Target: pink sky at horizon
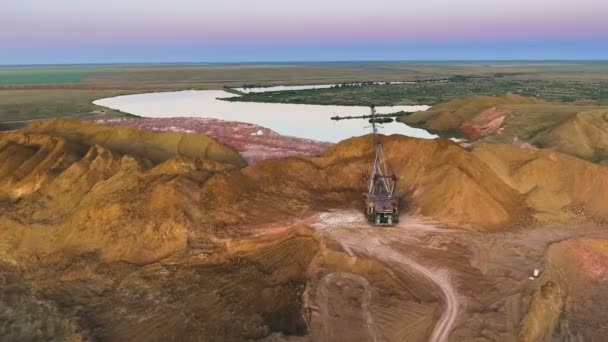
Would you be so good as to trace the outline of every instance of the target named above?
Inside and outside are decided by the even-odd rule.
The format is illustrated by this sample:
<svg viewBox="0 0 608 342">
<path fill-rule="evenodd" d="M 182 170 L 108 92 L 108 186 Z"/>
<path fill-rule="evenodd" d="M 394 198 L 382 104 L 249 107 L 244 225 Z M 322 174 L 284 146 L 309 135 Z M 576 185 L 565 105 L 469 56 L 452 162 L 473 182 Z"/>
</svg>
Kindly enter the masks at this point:
<svg viewBox="0 0 608 342">
<path fill-rule="evenodd" d="M 252 1 L 238 0 L 211 2 L 207 0 L 174 0 L 170 1 L 138 0 L 107 0 L 103 1 L 57 0 L 43 2 L 36 0 L 5 0 L 0 3 L 4 29 L 0 31 L 0 51 L 14 52 L 20 49 L 37 49 L 41 51 L 62 48 L 78 49 L 99 48 L 118 49 L 122 48 L 188 46 L 203 48 L 212 47 L 238 47 L 244 45 L 345 45 L 395 44 L 498 43 L 571 42 L 608 41 L 608 1 L 592 0 L 500 0 L 427 0 L 421 1 L 399 0 L 352 1 L 344 0 L 311 0 L 297 2 L 280 0 L 262 0 Z"/>
<path fill-rule="evenodd" d="M 176 40 L 221 43 L 228 41 L 238 43 L 256 40 L 269 43 L 290 41 L 315 42 L 338 42 L 369 41 L 392 42 L 406 41 L 411 42 L 432 40 L 437 42 L 467 40 L 472 41 L 550 39 L 608 39 L 608 3 L 597 5 L 596 1 L 583 0 L 566 2 L 567 6 L 541 0 L 533 6 L 522 1 L 503 1 L 509 3 L 519 2 L 521 6 L 488 5 L 489 1 L 468 0 L 464 1 L 425 0 L 426 6 L 408 6 L 389 0 L 378 0 L 372 3 L 358 4 L 338 0 L 343 6 L 326 4 L 330 1 L 308 0 L 309 5 L 294 9 L 288 6 L 277 6 L 278 2 L 270 0 L 251 2 L 244 6 L 198 5 L 189 9 L 178 4 L 195 4 L 188 0 L 173 1 L 173 6 L 167 4 L 138 7 L 113 0 L 87 7 L 92 1 L 78 2 L 67 0 L 52 1 L 65 6 L 27 6 L 28 0 L 21 0 L 27 3 L 12 7 L 4 2 L 0 7 L 4 13 L 4 26 L 11 29 L 0 31 L 0 42 L 18 46 L 54 44 L 118 43 L 125 42 L 140 43 Z M 538 3 L 545 3 L 545 8 Z"/>
</svg>

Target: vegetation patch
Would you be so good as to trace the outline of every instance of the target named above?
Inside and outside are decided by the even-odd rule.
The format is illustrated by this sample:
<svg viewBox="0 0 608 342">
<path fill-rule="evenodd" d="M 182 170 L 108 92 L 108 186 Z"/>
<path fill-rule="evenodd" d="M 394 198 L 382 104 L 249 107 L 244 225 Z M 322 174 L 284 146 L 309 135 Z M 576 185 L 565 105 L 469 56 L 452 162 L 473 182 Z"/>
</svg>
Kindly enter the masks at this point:
<svg viewBox="0 0 608 342">
<path fill-rule="evenodd" d="M 345 84 L 331 88 L 255 93 L 251 93 L 227 99 L 228 101 L 333 105 L 360 106 L 434 105 L 458 98 L 476 95 L 488 95 L 492 96 L 510 93 L 552 101 L 569 102 L 608 102 L 608 81 L 602 80 L 575 81 L 564 79 L 522 79 L 504 76 L 475 76 L 458 75 L 447 78 L 447 82 L 442 78 L 398 84 L 380 84 L 372 82 L 361 82 L 361 84 Z"/>
<path fill-rule="evenodd" d="M 83 80 L 88 74 L 88 72 L 84 70 L 72 68 L 0 68 L 0 86 L 21 85 L 63 84 L 70 83 L 77 83 Z"/>
</svg>

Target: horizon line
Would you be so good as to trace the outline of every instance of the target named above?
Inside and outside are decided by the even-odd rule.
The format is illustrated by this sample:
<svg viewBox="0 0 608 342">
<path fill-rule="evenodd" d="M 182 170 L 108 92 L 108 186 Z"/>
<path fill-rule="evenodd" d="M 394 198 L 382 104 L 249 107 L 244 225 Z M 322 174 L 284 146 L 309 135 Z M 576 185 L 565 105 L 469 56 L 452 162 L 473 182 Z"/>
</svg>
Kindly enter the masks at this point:
<svg viewBox="0 0 608 342">
<path fill-rule="evenodd" d="M 455 63 L 492 62 L 496 63 L 523 62 L 529 62 L 538 63 L 547 62 L 551 63 L 568 62 L 583 63 L 604 62 L 608 62 L 608 59 L 550 59 L 545 58 L 541 59 L 428 59 L 414 60 L 384 59 L 372 60 L 279 60 L 257 61 L 232 61 L 234 62 L 203 61 L 147 62 L 97 62 L 75 63 L 71 62 L 61 63 L 36 63 L 16 64 L 12 63 L 8 64 L 0 63 L 0 67 L 30 67 L 53 66 L 129 66 L 152 65 L 236 65 L 283 64 L 291 64 L 295 65 L 302 64 L 343 64 L 362 63 L 366 64 L 389 63 Z"/>
</svg>

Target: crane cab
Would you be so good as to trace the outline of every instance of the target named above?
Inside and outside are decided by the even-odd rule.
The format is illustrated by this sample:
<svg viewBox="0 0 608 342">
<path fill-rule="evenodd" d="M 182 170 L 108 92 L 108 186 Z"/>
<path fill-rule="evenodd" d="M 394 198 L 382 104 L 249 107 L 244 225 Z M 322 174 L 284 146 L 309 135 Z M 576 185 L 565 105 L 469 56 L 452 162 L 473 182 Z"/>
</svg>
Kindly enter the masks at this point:
<svg viewBox="0 0 608 342">
<path fill-rule="evenodd" d="M 399 222 L 399 216 L 398 201 L 394 187 L 394 182 L 396 182 L 396 177 L 392 176 L 390 180 L 393 184 L 391 193 L 387 193 L 383 191 L 367 192 L 369 193 L 364 194 L 365 202 L 365 217 L 369 223 L 379 226 L 389 226 Z M 387 190 L 379 184 L 378 184 L 374 189 Z"/>
</svg>

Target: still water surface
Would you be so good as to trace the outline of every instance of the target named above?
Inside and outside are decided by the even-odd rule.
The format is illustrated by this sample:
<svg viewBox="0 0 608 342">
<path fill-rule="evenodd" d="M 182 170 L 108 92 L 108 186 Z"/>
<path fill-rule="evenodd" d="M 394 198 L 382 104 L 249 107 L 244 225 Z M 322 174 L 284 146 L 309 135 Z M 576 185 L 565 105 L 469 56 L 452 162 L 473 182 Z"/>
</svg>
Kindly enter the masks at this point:
<svg viewBox="0 0 608 342">
<path fill-rule="evenodd" d="M 179 117 L 190 117 L 213 118 L 225 120 L 246 122 L 269 128 L 281 134 L 322 141 L 337 142 L 351 137 L 370 133 L 371 129 L 367 120 L 344 120 L 336 122 L 329 119 L 333 116 L 351 116 L 368 115 L 370 111 L 369 107 L 353 106 L 335 106 L 269 103 L 239 102 L 231 102 L 220 99 L 236 95 L 220 90 L 189 90 L 187 91 L 151 93 L 128 95 L 96 100 L 94 104 L 144 117 L 162 118 Z M 432 139 L 438 137 L 422 129 L 413 128 L 401 123 L 382 124 L 380 132 L 387 135 L 398 134 L 421 138 Z M 392 113 L 400 111 L 420 111 L 428 109 L 428 106 L 394 106 L 377 108 L 378 113 Z"/>
</svg>

